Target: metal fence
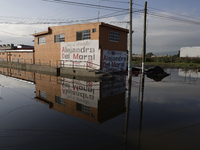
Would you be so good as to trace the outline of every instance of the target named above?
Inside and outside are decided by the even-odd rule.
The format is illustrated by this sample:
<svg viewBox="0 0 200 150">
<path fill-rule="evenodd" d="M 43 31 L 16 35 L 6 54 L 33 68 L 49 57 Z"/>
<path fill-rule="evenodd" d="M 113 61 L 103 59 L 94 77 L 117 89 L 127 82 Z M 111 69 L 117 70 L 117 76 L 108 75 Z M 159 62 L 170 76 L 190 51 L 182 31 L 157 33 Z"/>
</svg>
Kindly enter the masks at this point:
<svg viewBox="0 0 200 150">
<path fill-rule="evenodd" d="M 0 58 L 0 62 L 9 62 L 23 64 L 30 64 L 30 65 L 32 64 L 41 66 L 45 66 L 57 68 L 66 67 L 74 69 L 77 68 L 81 68 L 93 70 L 98 70 L 100 69 L 100 65 L 92 63 L 92 62 L 88 60 L 89 61 L 79 61 L 59 60 L 55 60 L 39 59 L 30 59 L 18 58 L 14 58 L 10 60 L 6 60 L 2 58 Z"/>
</svg>

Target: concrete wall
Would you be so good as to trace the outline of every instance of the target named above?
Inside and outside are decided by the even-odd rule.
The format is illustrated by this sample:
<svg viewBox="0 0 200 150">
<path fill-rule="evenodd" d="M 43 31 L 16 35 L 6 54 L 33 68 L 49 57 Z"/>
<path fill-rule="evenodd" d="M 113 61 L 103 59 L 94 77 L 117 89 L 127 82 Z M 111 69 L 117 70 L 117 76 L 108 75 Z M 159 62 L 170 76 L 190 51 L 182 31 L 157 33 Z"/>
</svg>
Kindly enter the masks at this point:
<svg viewBox="0 0 200 150">
<path fill-rule="evenodd" d="M 182 47 L 180 50 L 180 57 L 200 57 L 200 47 Z"/>
</svg>

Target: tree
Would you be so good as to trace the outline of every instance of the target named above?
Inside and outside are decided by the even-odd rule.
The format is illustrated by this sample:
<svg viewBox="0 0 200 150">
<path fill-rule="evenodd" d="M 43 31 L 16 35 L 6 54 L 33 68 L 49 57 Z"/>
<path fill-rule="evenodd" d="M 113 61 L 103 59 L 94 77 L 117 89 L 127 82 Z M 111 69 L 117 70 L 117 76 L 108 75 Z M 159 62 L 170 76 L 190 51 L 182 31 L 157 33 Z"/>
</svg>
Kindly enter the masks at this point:
<svg viewBox="0 0 200 150">
<path fill-rule="evenodd" d="M 146 57 L 150 57 L 154 55 L 152 52 L 150 52 L 146 54 Z"/>
</svg>

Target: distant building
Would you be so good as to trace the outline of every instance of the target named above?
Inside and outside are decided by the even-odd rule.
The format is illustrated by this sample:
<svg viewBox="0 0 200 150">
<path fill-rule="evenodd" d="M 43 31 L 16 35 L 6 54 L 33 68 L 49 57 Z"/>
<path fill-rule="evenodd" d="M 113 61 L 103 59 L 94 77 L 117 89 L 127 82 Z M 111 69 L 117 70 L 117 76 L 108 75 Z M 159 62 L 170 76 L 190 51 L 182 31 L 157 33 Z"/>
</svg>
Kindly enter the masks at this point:
<svg viewBox="0 0 200 150">
<path fill-rule="evenodd" d="M 200 47 L 182 47 L 180 50 L 180 57 L 200 57 Z"/>
<path fill-rule="evenodd" d="M 21 44 L 17 46 L 14 46 L 14 44 L 2 44 L 4 45 L 0 45 L 0 61 L 17 62 L 19 62 L 27 60 L 33 61 L 31 60 L 35 59 L 34 56 L 34 46 L 26 45 Z"/>
<path fill-rule="evenodd" d="M 34 34 L 35 40 L 34 38 L 35 44 L 35 59 L 52 60 L 61 60 L 62 65 L 68 66 L 72 65 L 77 68 L 84 68 L 88 66 L 91 68 L 104 70 L 107 71 L 117 71 L 126 69 L 127 59 L 127 35 L 129 31 L 126 29 L 100 22 L 95 23 L 79 24 L 71 25 L 57 26 L 49 27 L 47 31 L 42 32 Z"/>
</svg>

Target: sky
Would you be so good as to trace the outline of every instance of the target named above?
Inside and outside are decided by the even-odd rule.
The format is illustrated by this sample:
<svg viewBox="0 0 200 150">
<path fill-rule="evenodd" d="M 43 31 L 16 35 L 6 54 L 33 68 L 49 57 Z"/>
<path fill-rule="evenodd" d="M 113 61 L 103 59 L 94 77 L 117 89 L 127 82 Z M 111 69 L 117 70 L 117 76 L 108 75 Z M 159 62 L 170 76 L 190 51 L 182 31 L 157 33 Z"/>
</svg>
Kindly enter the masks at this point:
<svg viewBox="0 0 200 150">
<path fill-rule="evenodd" d="M 51 0 L 1 0 L 0 19 L 0 44 L 21 44 L 34 45 L 32 34 L 43 31 L 46 31 L 49 26 L 53 26 L 84 23 L 93 22 L 104 22 L 129 29 L 129 16 L 128 12 L 129 6 L 129 0 L 71 0 L 72 2 L 85 3 L 95 5 L 99 5 L 118 8 L 106 10 L 104 6 L 102 10 L 98 7 L 93 8 L 74 5 L 70 5 L 65 3 L 60 3 L 50 2 Z M 200 46 L 200 9 L 198 9 L 200 2 L 199 0 L 158 0 L 147 0 L 148 13 L 147 18 L 147 44 L 146 52 L 153 52 L 154 54 L 163 53 L 167 53 L 171 54 L 178 53 L 181 47 L 185 47 Z M 143 44 L 143 32 L 144 14 L 143 12 L 145 0 L 133 0 L 133 11 L 138 11 L 133 13 L 133 31 L 134 29 L 133 38 L 133 47 L 132 52 L 138 54 L 142 54 Z M 66 23 L 62 24 L 54 24 L 62 21 Z M 107 19 L 108 14 L 112 14 Z"/>
</svg>

